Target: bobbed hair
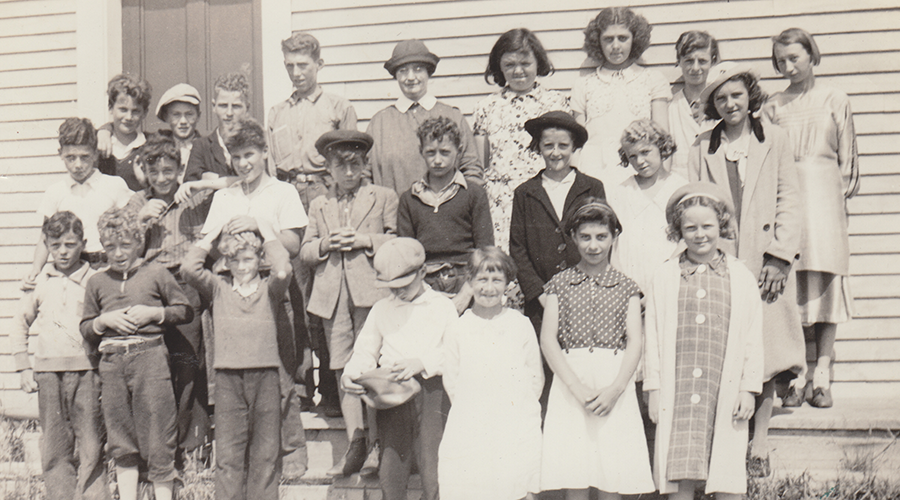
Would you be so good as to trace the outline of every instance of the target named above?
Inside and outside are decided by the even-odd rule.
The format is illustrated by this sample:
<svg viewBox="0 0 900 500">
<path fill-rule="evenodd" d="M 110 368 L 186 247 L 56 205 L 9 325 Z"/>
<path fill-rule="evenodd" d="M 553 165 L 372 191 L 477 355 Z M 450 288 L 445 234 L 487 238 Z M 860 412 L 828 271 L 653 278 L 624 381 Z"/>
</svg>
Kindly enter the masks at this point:
<svg viewBox="0 0 900 500">
<path fill-rule="evenodd" d="M 111 110 L 114 106 L 119 96 L 124 95 L 130 96 L 143 110 L 145 114 L 149 107 L 152 89 L 150 84 L 145 80 L 127 73 L 123 73 L 113 77 L 109 82 L 107 91 L 108 95 L 108 108 Z"/>
<path fill-rule="evenodd" d="M 86 118 L 67 118 L 60 126 L 58 130 L 58 137 L 60 149 L 65 146 L 86 146 L 96 151 L 98 143 L 97 134 L 90 120 Z"/>
<path fill-rule="evenodd" d="M 625 145 L 633 145 L 643 141 L 647 141 L 655 146 L 659 150 L 662 161 L 668 159 L 676 150 L 676 144 L 673 137 L 652 120 L 648 119 L 641 119 L 633 122 L 626 128 L 620 140 L 621 146 L 618 151 L 622 166 L 626 168 L 629 167 L 629 163 L 628 156 L 625 150 Z"/>
<path fill-rule="evenodd" d="M 622 227 L 615 212 L 612 207 L 607 204 L 606 200 L 596 197 L 587 197 L 577 208 L 571 209 L 565 218 L 564 229 L 573 239 L 577 231 L 580 226 L 587 223 L 597 223 L 608 226 L 610 233 L 615 237 L 622 233 Z"/>
<path fill-rule="evenodd" d="M 774 69 L 780 74 L 774 49 L 776 44 L 785 45 L 789 45 L 795 43 L 801 44 L 809 55 L 813 65 L 816 66 L 821 62 L 821 53 L 812 35 L 808 32 L 800 28 L 789 28 L 778 35 L 772 38 L 773 44 L 772 54 L 771 58 Z"/>
<path fill-rule="evenodd" d="M 299 52 L 304 53 L 315 60 L 319 60 L 321 50 L 319 41 L 315 37 L 308 33 L 304 32 L 295 32 L 288 38 L 282 41 L 281 45 L 283 53 Z"/>
<path fill-rule="evenodd" d="M 719 49 L 717 40 L 705 31 L 692 30 L 681 34 L 675 44 L 676 56 L 676 66 L 680 63 L 683 58 L 696 51 L 710 49 L 711 62 L 713 65 L 718 63 L 720 59 Z"/>
<path fill-rule="evenodd" d="M 743 72 L 735 75 L 724 82 L 711 93 L 705 105 L 704 111 L 707 118 L 718 121 L 721 117 L 715 107 L 715 97 L 723 85 L 731 81 L 740 81 L 744 83 L 749 95 L 749 112 L 751 116 L 759 111 L 767 96 L 759 86 L 757 77 L 749 72 Z"/>
<path fill-rule="evenodd" d="M 730 239 L 734 239 L 734 231 L 731 224 L 732 216 L 728 210 L 727 205 L 723 202 L 704 195 L 685 197 L 685 198 L 675 206 L 673 213 L 672 221 L 667 228 L 667 238 L 673 242 L 679 242 L 683 237 L 681 227 L 685 212 L 690 208 L 696 206 L 703 206 L 711 208 L 715 212 L 719 227 L 719 237 Z"/>
<path fill-rule="evenodd" d="M 59 238 L 71 231 L 79 240 L 84 240 L 84 231 L 82 221 L 73 213 L 69 211 L 58 211 L 49 218 L 44 220 L 42 227 L 42 233 L 48 238 Z"/>
<path fill-rule="evenodd" d="M 503 273 L 508 283 L 516 278 L 517 271 L 517 267 L 511 257 L 504 252 L 498 246 L 490 246 L 483 248 L 474 250 L 470 257 L 467 268 L 467 276 L 470 281 L 480 272 L 487 271 L 498 271 Z"/>
<path fill-rule="evenodd" d="M 634 13 L 629 7 L 610 7 L 602 10 L 588 25 L 584 31 L 585 37 L 583 49 L 589 56 L 598 61 L 603 65 L 606 61 L 601 48 L 601 35 L 610 25 L 624 25 L 632 34 L 633 38 L 629 61 L 636 61 L 650 45 L 652 27 L 644 16 Z"/>
<path fill-rule="evenodd" d="M 443 137 L 448 137 L 458 150 L 461 146 L 461 135 L 458 125 L 446 116 L 439 116 L 434 118 L 430 118 L 425 121 L 418 127 L 417 132 L 421 151 L 426 144 L 432 141 L 441 141 Z"/>
<path fill-rule="evenodd" d="M 488 84 L 496 84 L 501 87 L 505 87 L 506 81 L 502 71 L 501 62 L 502 56 L 507 53 L 513 53 L 528 52 L 532 53 L 537 63 L 537 76 L 548 76 L 554 72 L 554 68 L 545 49 L 535 34 L 526 28 L 517 28 L 508 31 L 500 36 L 490 52 L 489 59 L 484 78 Z"/>
</svg>

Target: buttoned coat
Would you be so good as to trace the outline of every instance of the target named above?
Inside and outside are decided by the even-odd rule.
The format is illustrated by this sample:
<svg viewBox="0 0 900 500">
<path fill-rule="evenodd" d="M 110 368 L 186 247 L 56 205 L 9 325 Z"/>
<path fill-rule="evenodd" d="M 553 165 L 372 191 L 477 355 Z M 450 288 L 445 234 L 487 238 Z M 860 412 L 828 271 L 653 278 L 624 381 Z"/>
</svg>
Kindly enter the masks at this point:
<svg viewBox="0 0 900 500">
<path fill-rule="evenodd" d="M 396 236 L 398 197 L 392 189 L 374 185 L 364 185 L 359 188 L 352 203 L 349 220 L 356 233 L 370 235 L 373 245 L 371 249 L 362 249 L 345 252 L 334 251 L 320 257 L 319 250 L 322 239 L 343 227 L 340 221 L 339 204 L 333 190 L 326 195 L 317 197 L 310 203 L 309 222 L 301 245 L 300 256 L 304 263 L 316 266 L 312 291 L 307 309 L 309 313 L 324 318 L 331 318 L 336 307 L 342 279 L 345 275 L 353 306 L 358 307 L 370 307 L 377 301 L 389 294 L 388 290 L 375 287 L 375 271 L 372 264 L 373 255 L 383 243 Z"/>
<path fill-rule="evenodd" d="M 801 217 L 798 179 L 788 136 L 780 127 L 766 123 L 763 142 L 752 131 L 749 143 L 737 239 L 737 256 L 755 276 L 759 276 L 767 255 L 781 259 L 793 265 L 797 259 L 801 240 Z M 763 303 L 763 324 L 765 355 L 765 381 L 786 370 L 799 374 L 805 364 L 805 345 L 796 296 L 796 273 L 791 269 L 783 294 L 773 303 Z M 714 129 L 701 134 L 690 151 L 688 170 L 691 181 L 707 181 L 719 184 L 730 198 L 731 194 L 723 146 L 711 151 L 709 142 L 718 143 L 717 136 L 723 128 L 721 122 Z"/>
</svg>

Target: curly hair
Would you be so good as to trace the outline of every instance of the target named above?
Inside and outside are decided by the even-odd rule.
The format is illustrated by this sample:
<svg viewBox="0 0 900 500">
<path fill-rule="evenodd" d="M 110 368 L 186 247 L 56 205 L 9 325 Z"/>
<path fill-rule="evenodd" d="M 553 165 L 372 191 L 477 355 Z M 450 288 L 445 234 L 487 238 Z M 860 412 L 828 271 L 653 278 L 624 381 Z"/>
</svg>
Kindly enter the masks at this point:
<svg viewBox="0 0 900 500">
<path fill-rule="evenodd" d="M 671 135 L 650 119 L 641 119 L 633 122 L 626 128 L 620 140 L 621 146 L 618 151 L 622 166 L 626 168 L 629 166 L 629 161 L 625 146 L 637 144 L 642 141 L 646 141 L 655 146 L 659 151 L 662 160 L 668 159 L 677 149 L 674 139 Z"/>
<path fill-rule="evenodd" d="M 103 213 L 98 220 L 98 228 L 101 242 L 105 242 L 125 239 L 129 239 L 142 245 L 144 241 L 144 226 L 140 223 L 137 211 L 126 206 L 122 208 L 112 208 Z"/>
<path fill-rule="evenodd" d="M 143 169 L 148 165 L 154 165 L 158 162 L 160 158 L 166 157 L 175 162 L 176 165 L 181 166 L 181 161 L 180 148 L 178 148 L 170 130 L 161 130 L 147 136 L 145 144 L 141 146 L 139 152 Z"/>
<path fill-rule="evenodd" d="M 237 152 L 248 147 L 255 147 L 261 150 L 266 150 L 266 143 L 265 132 L 262 126 L 254 118 L 243 118 L 236 124 L 232 135 L 225 141 L 227 149 L 231 152 Z"/>
<path fill-rule="evenodd" d="M 727 205 L 723 202 L 704 195 L 685 197 L 685 198 L 675 206 L 672 220 L 667 229 L 667 239 L 673 242 L 679 242 L 683 237 L 681 229 L 685 212 L 690 208 L 696 206 L 703 206 L 711 208 L 715 212 L 719 227 L 719 237 L 733 240 L 735 233 L 731 223 L 732 219 L 732 214 L 727 210 Z"/>
<path fill-rule="evenodd" d="M 821 53 L 812 35 L 808 32 L 800 28 L 789 28 L 778 35 L 772 38 L 773 44 L 771 60 L 774 68 L 780 75 L 781 70 L 779 69 L 774 49 L 776 45 L 789 45 L 795 43 L 801 44 L 810 56 L 810 60 L 815 67 L 821 62 Z"/>
<path fill-rule="evenodd" d="M 603 65 L 606 61 L 601 46 L 601 35 L 610 25 L 624 25 L 632 34 L 633 38 L 629 61 L 636 61 L 650 45 L 652 27 L 643 15 L 637 14 L 627 7 L 609 7 L 601 11 L 588 25 L 584 31 L 585 39 L 583 49 L 589 56 L 598 61 Z"/>
<path fill-rule="evenodd" d="M 518 28 L 508 31 L 500 36 L 490 52 L 488 64 L 484 76 L 485 80 L 489 85 L 494 83 L 501 87 L 505 87 L 507 83 L 502 71 L 501 60 L 505 53 L 532 53 L 537 63 L 537 75 L 542 76 L 548 76 L 554 72 L 554 68 L 548 56 L 546 51 L 537 37 L 533 32 L 525 28 Z"/>
<path fill-rule="evenodd" d="M 440 116 L 428 119 L 417 128 L 417 134 L 420 145 L 420 151 L 428 143 L 432 141 L 440 141 L 445 137 L 449 138 L 458 150 L 462 145 L 461 134 L 458 125 L 450 119 L 444 116 Z"/>
<path fill-rule="evenodd" d="M 758 84 L 758 78 L 750 72 L 743 72 L 735 75 L 730 78 L 717 87 L 710 95 L 705 105 L 704 111 L 707 118 L 714 120 L 718 120 L 722 119 L 715 107 L 715 98 L 718 92 L 724 84 L 733 81 L 739 81 L 744 83 L 749 95 L 749 112 L 751 116 L 760 110 L 761 107 L 768 97 Z"/>
<path fill-rule="evenodd" d="M 582 204 L 577 207 L 570 210 L 564 219 L 564 228 L 566 233 L 573 237 L 580 226 L 587 223 L 598 223 L 602 225 L 606 225 L 613 236 L 618 236 L 622 231 L 622 227 L 614 210 L 604 199 L 596 197 L 588 197 L 583 200 Z"/>
<path fill-rule="evenodd" d="M 60 126 L 58 130 L 58 137 L 60 148 L 67 146 L 89 146 L 93 151 L 97 149 L 98 140 L 96 131 L 90 120 L 86 118 L 67 118 Z"/>
<path fill-rule="evenodd" d="M 698 31 L 692 30 L 681 34 L 675 44 L 676 56 L 676 66 L 679 65 L 682 59 L 695 51 L 709 49 L 712 64 L 717 64 L 720 59 L 720 55 L 717 40 L 705 31 Z"/>
<path fill-rule="evenodd" d="M 128 73 L 123 73 L 113 77 L 108 84 L 108 105 L 109 109 L 113 108 L 119 96 L 124 95 L 130 96 L 143 110 L 146 113 L 149 107 L 152 89 L 150 84 L 146 80 L 134 76 Z"/>
<path fill-rule="evenodd" d="M 288 38 L 282 41 L 281 45 L 283 53 L 300 52 L 305 53 L 315 60 L 319 60 L 321 51 L 320 43 L 315 37 L 308 33 L 304 32 L 295 32 Z"/>
<path fill-rule="evenodd" d="M 517 268 L 512 258 L 496 246 L 490 246 L 474 250 L 471 255 L 466 270 L 468 279 L 472 281 L 479 272 L 489 272 L 498 271 L 503 273 L 508 284 L 516 278 Z"/>
<path fill-rule="evenodd" d="M 71 231 L 79 240 L 84 240 L 84 234 L 83 223 L 76 215 L 69 211 L 58 211 L 49 218 L 45 219 L 42 226 L 42 233 L 48 238 L 59 238 Z"/>
<path fill-rule="evenodd" d="M 214 81 L 214 95 L 217 95 L 219 91 L 234 92 L 240 92 L 242 96 L 245 105 L 249 108 L 251 97 L 251 91 L 250 86 L 245 75 L 241 73 L 235 72 L 221 75 Z"/>
<path fill-rule="evenodd" d="M 217 248 L 220 253 L 226 258 L 235 258 L 237 255 L 246 250 L 252 250 L 258 257 L 262 258 L 263 252 L 263 242 L 257 233 L 249 231 L 234 234 L 224 233 L 220 236 Z"/>
</svg>

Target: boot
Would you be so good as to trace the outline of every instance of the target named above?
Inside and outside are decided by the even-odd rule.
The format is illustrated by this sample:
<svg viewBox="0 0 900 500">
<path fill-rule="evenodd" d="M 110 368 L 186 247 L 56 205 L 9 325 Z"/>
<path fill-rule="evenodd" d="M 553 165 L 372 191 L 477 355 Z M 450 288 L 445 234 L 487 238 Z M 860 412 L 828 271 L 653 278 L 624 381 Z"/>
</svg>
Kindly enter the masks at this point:
<svg viewBox="0 0 900 500">
<path fill-rule="evenodd" d="M 354 434 L 347 451 L 340 461 L 331 468 L 326 474 L 333 477 L 340 476 L 348 476 L 359 471 L 366 459 L 367 451 L 366 438 L 363 430 L 357 429 Z"/>
</svg>

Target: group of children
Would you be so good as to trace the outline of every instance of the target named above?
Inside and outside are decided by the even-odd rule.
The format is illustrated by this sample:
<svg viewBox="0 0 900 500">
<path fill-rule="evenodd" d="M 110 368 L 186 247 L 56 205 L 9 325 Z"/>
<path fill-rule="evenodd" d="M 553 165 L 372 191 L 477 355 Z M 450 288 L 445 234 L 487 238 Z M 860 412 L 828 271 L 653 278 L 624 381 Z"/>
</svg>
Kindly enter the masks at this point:
<svg viewBox="0 0 900 500">
<path fill-rule="evenodd" d="M 771 352 L 778 343 L 762 336 L 780 316 L 795 254 L 799 227 L 783 132 L 752 117 L 762 100 L 753 76 L 745 68 L 720 65 L 698 99 L 718 126 L 699 135 L 680 176 L 667 163 L 679 146 L 667 131 L 666 102 L 645 69 L 632 65 L 649 43 L 649 24 L 627 8 L 603 10 L 586 32 L 586 49 L 602 66 L 575 88 L 574 116 L 565 104 L 547 109 L 520 124 L 530 140 L 525 156 L 544 164 L 513 186 L 496 161 L 483 176 L 475 142 L 462 114 L 429 96 L 426 85 L 439 59 L 417 40 L 401 42 L 385 65 L 404 93 L 397 103 L 376 115 L 365 134 L 356 130 L 356 114 L 345 99 L 323 92 L 316 79 L 323 64 L 315 37 L 298 32 L 281 44 L 294 93 L 270 112 L 267 128 L 249 117 L 249 87 L 241 74 L 217 79 L 212 100 L 219 126 L 207 137 L 197 137 L 200 94 L 183 83 L 165 93 L 156 112 L 173 130 L 144 135 L 139 126 L 150 105 L 149 84 L 124 74 L 108 87 L 112 122 L 96 131 L 88 119 L 68 118 L 59 129 L 60 152 L 70 178 L 47 189 L 39 212 L 45 219 L 13 340 L 24 391 L 39 391 L 45 481 L 52 497 L 108 498 L 100 428 L 107 429 L 106 451 L 114 461 L 120 499 L 135 498 L 140 469 L 145 469 L 159 499 L 172 498 L 173 479 L 185 453 L 204 449 L 215 421 L 217 498 L 277 498 L 280 475 L 302 475 L 307 465 L 300 407 L 314 395 L 308 382 L 314 348 L 319 359 L 319 392 L 341 408 L 350 445 L 329 475 L 379 474 L 385 499 L 403 499 L 415 464 L 428 499 L 527 498 L 543 490 L 565 489 L 569 499 L 586 499 L 592 487 L 605 499 L 658 490 L 687 500 L 701 483 L 720 498 L 738 498 L 746 489 L 749 419 L 768 393 Z M 537 91 L 536 76 L 552 70 L 544 50 L 528 30 L 513 30 L 492 50 L 489 75 L 519 96 Z M 637 117 L 620 125 L 614 163 L 634 169 L 635 175 L 611 182 L 606 113 Z M 652 468 L 644 431 L 642 395 L 648 419 L 657 424 Z M 750 134 L 776 152 L 753 166 L 758 150 L 742 148 Z M 486 131 L 489 109 L 504 109 L 504 93 L 479 112 Z M 603 94 L 617 88 L 631 97 L 613 105 Z M 638 94 L 647 97 L 645 105 L 615 111 Z M 28 331 L 38 334 L 33 365 L 28 356 Z M 579 160 L 606 183 L 575 168 Z M 517 282 L 523 300 L 507 301 Z M 387 376 L 380 390 L 367 381 Z"/>
</svg>

